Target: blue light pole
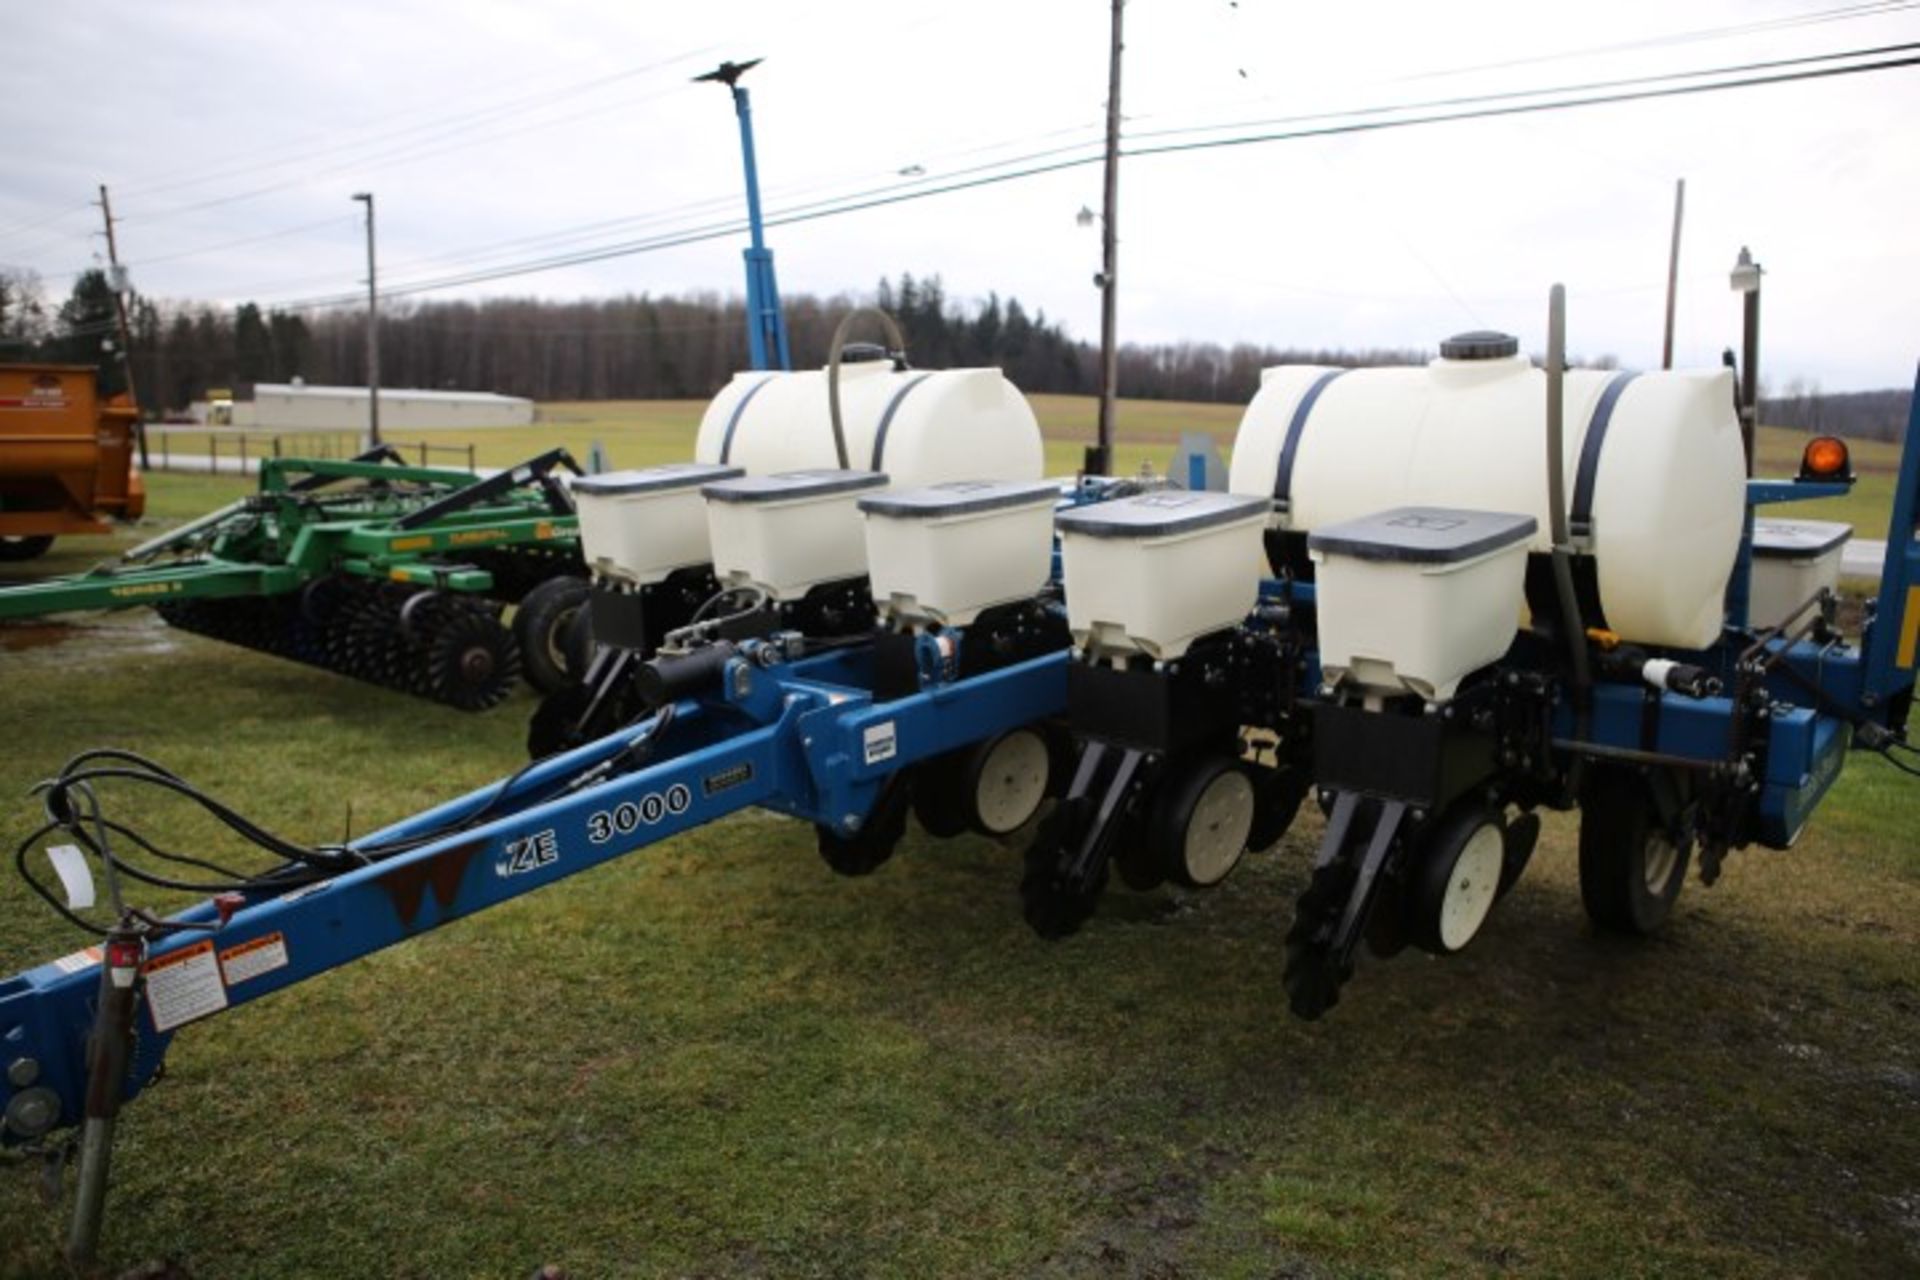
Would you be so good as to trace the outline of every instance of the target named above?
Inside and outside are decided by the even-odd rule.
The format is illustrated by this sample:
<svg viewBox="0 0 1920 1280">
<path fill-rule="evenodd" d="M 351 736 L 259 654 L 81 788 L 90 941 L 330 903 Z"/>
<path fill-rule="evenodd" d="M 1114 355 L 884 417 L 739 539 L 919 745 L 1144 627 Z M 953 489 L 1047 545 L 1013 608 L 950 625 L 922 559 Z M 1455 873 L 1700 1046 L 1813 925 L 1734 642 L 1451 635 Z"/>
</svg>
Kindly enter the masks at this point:
<svg viewBox="0 0 1920 1280">
<path fill-rule="evenodd" d="M 739 77 L 762 60 L 756 58 L 741 64 L 725 61 L 717 69 L 694 78 L 696 82 L 715 82 L 727 85 L 732 94 L 739 124 L 746 181 L 751 246 L 744 251 L 747 276 L 747 320 L 751 363 L 754 369 L 791 368 L 788 340 L 775 279 L 772 252 L 765 247 L 748 92 L 737 84 Z"/>
</svg>

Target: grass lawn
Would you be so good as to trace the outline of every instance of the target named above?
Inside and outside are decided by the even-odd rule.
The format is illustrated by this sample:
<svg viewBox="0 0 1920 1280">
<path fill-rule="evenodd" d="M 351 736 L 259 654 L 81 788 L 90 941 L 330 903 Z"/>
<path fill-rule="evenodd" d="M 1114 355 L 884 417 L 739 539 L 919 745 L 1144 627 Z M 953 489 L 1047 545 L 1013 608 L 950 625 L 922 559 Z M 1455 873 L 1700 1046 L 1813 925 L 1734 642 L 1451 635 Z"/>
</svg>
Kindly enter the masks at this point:
<svg viewBox="0 0 1920 1280">
<path fill-rule="evenodd" d="M 481 465 L 505 465 L 558 443 L 565 445 L 584 461 L 593 442 L 601 442 L 616 467 L 644 466 L 689 458 L 706 400 L 666 401 L 559 402 L 541 405 L 539 423 L 531 428 L 465 433 L 459 438 L 474 440 Z M 1120 407 L 1118 466 L 1131 473 L 1145 461 L 1164 471 L 1182 430 L 1204 431 L 1218 439 L 1224 455 L 1241 414 L 1240 406 L 1124 400 Z M 1084 447 L 1094 442 L 1097 400 L 1084 396 L 1038 395 L 1029 397 L 1047 440 L 1047 467 L 1050 474 L 1069 474 L 1078 468 Z M 451 439 L 453 432 L 403 432 L 393 437 L 404 446 Z"/>
<path fill-rule="evenodd" d="M 550 1260 L 581 1276 L 1323 1276 L 1424 1275 L 1912 1276 L 1920 1265 L 1920 787 L 1869 758 L 1854 760 L 1799 849 L 1737 855 L 1716 889 L 1690 885 L 1667 935 L 1638 945 L 1593 936 L 1581 921 L 1569 819 L 1549 817 L 1542 856 L 1465 956 L 1370 964 L 1324 1023 L 1293 1021 L 1281 993 L 1282 938 L 1320 827 L 1312 816 L 1213 894 L 1113 892 L 1085 933 L 1060 945 L 1035 940 L 1018 918 L 1016 848 L 911 834 L 893 863 L 860 882 L 832 876 L 798 823 L 748 814 L 671 841 L 180 1033 L 164 1080 L 125 1113 L 105 1247 L 113 1270 L 172 1256 L 199 1277 L 520 1276 Z M 79 749 L 108 743 L 144 751 L 289 835 L 315 840 L 368 829 L 515 769 L 531 695 L 475 717 L 185 634 L 139 612 L 0 630 L 0 831 L 31 829 L 26 787 Z M 39 1208 L 26 1169 L 1 1172 L 0 1276 L 57 1276 L 61 1221 Z M 0 976 L 70 950 L 82 941 L 10 877 L 0 880 Z M 182 808 L 156 802 L 139 818 L 165 845 L 211 854 L 233 848 Z M 235 481 L 155 477 L 156 519 L 194 514 L 242 487 Z M 577 429 L 631 432 L 611 448 L 670 447 L 675 427 L 638 416 Z M 63 554 L 84 566 L 105 547 L 75 540 Z"/>
</svg>

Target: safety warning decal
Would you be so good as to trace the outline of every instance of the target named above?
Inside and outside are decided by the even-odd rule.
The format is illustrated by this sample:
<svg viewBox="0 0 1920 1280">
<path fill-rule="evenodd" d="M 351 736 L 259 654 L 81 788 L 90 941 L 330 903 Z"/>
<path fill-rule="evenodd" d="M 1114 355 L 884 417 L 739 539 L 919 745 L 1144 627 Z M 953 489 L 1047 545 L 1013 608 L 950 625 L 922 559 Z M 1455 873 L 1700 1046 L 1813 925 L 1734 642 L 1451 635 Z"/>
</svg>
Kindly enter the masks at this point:
<svg viewBox="0 0 1920 1280">
<path fill-rule="evenodd" d="M 145 966 L 146 995 L 155 1031 L 164 1033 L 186 1023 L 225 1009 L 229 1003 L 213 943 L 208 939 L 175 950 L 150 962 Z"/>
<path fill-rule="evenodd" d="M 74 974 L 101 963 L 104 956 L 100 947 L 89 947 L 79 951 L 62 957 L 52 962 L 55 967 L 65 974 Z"/>
<path fill-rule="evenodd" d="M 868 727 L 863 732 L 863 758 L 865 764 L 871 766 L 893 758 L 897 753 L 897 739 L 895 722 L 889 721 Z"/>
<path fill-rule="evenodd" d="M 276 931 L 220 951 L 219 962 L 226 985 L 233 986 L 284 967 L 289 963 L 284 934 Z"/>
</svg>

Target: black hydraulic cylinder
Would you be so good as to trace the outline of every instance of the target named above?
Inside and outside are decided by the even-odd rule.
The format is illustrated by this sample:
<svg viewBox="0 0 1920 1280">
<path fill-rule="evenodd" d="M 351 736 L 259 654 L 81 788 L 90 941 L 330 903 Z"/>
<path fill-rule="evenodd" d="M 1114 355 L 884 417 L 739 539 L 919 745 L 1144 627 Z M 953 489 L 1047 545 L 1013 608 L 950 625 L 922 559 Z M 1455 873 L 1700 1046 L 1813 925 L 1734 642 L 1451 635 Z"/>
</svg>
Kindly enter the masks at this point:
<svg viewBox="0 0 1920 1280">
<path fill-rule="evenodd" d="M 726 664 L 737 652 L 736 645 L 721 640 L 683 653 L 663 653 L 642 664 L 636 677 L 636 687 L 647 705 L 656 707 L 705 692 L 717 686 Z"/>
</svg>

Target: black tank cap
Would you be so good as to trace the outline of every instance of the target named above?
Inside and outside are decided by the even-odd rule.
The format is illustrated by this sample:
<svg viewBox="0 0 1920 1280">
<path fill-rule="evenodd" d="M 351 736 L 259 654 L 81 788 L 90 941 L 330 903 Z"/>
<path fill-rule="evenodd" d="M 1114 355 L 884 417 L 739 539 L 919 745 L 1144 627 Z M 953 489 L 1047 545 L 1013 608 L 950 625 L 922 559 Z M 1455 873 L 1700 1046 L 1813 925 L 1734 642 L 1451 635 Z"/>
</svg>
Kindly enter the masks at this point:
<svg viewBox="0 0 1920 1280">
<path fill-rule="evenodd" d="M 1509 357 L 1517 354 L 1519 346 L 1517 336 L 1491 330 L 1477 330 L 1454 335 L 1440 343 L 1440 353 L 1443 358 L 1457 360 L 1479 360 Z"/>
</svg>

